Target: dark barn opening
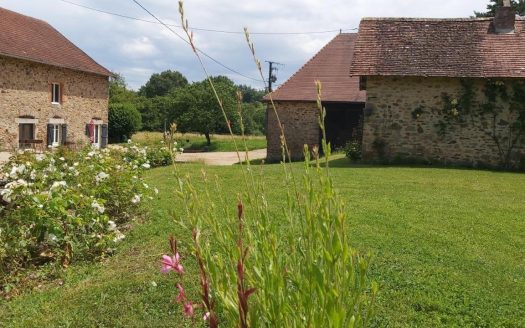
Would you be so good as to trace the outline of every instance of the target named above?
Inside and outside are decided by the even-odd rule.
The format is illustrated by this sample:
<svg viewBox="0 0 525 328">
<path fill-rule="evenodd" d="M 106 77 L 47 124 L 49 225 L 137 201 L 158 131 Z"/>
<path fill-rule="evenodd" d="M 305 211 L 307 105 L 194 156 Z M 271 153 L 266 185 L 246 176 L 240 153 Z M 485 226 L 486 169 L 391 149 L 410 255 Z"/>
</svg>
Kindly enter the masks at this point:
<svg viewBox="0 0 525 328">
<path fill-rule="evenodd" d="M 322 103 L 326 110 L 325 124 L 327 140 L 331 145 L 331 149 L 335 150 L 343 148 L 347 142 L 354 140 L 358 141 L 361 145 L 362 139 L 364 103 Z"/>
</svg>

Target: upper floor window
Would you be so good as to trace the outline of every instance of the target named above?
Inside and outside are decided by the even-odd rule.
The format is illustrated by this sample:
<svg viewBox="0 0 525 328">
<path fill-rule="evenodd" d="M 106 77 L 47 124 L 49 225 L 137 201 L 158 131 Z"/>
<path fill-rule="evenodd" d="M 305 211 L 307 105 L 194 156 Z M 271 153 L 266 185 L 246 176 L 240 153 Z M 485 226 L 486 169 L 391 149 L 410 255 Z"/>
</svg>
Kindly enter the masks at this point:
<svg viewBox="0 0 525 328">
<path fill-rule="evenodd" d="M 58 83 L 52 83 L 52 103 L 55 104 L 60 104 L 61 102 L 61 85 Z"/>
</svg>

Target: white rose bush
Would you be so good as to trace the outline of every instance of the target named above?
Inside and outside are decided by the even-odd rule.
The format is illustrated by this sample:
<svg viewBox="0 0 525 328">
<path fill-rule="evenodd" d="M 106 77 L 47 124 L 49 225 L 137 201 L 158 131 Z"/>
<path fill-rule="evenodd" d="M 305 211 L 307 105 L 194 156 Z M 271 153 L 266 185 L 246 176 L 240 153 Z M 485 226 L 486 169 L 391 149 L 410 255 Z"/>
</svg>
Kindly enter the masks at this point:
<svg viewBox="0 0 525 328">
<path fill-rule="evenodd" d="M 43 154 L 19 153 L 0 169 L 0 290 L 16 277 L 38 266 L 67 266 L 73 261 L 94 260 L 105 256 L 113 251 L 116 244 L 123 239 L 132 219 L 142 214 L 143 200 L 156 194 L 141 178 L 143 171 L 150 167 L 146 159 L 130 158 L 127 150 L 94 150 L 87 147 L 84 151 L 76 152 L 60 150 Z M 136 146 L 137 152 L 143 152 Z"/>
</svg>

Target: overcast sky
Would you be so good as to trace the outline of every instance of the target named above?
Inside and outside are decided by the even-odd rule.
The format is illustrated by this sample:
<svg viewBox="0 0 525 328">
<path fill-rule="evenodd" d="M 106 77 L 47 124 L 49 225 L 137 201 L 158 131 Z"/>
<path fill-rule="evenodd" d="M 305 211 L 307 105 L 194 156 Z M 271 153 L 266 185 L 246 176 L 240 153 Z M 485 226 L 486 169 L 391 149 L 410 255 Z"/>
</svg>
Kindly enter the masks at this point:
<svg viewBox="0 0 525 328">
<path fill-rule="evenodd" d="M 328 33 L 251 35 L 260 61 L 272 60 L 284 64 L 279 70 L 277 84 L 283 83 L 324 45 L 338 33 L 333 31 L 341 29 L 348 32 L 357 28 L 361 17 L 467 17 L 478 11 L 484 10 L 489 0 L 280 0 L 276 1 L 260 0 L 185 0 L 185 12 L 191 27 L 217 30 L 242 32 L 244 26 L 253 32 L 303 32 L 332 31 Z M 130 0 L 0 0 L 0 6 L 27 15 L 47 21 L 79 47 L 108 69 L 122 74 L 130 87 L 137 89 L 146 82 L 151 74 L 169 69 L 179 71 L 191 81 L 203 80 L 204 75 L 189 47 L 161 25 L 127 19 L 93 11 L 67 3 L 67 1 L 105 11 L 147 20 L 154 19 Z M 225 65 L 255 80 L 259 75 L 255 68 L 243 34 L 219 33 L 204 31 L 194 31 L 197 47 Z M 170 24 L 179 24 L 178 2 L 174 0 L 139 0 L 143 5 L 162 20 Z M 208 60 L 204 61 L 212 75 L 226 75 L 238 83 L 247 84 L 263 89 L 263 83 L 236 74 Z M 175 32 L 183 35 L 181 28 L 174 28 Z"/>
</svg>

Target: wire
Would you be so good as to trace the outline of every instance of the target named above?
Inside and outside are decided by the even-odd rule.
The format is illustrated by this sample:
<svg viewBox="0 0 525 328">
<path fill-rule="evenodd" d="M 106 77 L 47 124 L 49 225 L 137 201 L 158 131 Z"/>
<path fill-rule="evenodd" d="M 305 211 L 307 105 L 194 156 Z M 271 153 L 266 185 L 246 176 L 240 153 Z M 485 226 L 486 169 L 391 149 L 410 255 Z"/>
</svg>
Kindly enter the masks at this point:
<svg viewBox="0 0 525 328">
<path fill-rule="evenodd" d="M 176 32 L 169 26 L 166 24 L 145 7 L 139 2 L 136 0 L 131 0 L 140 7 L 170 31 L 179 38 L 186 43 L 191 46 L 192 46 L 190 42 Z M 207 54 L 203 51 L 195 47 L 196 52 L 197 51 L 217 64 L 226 69 L 238 75 L 248 79 L 256 81 L 261 82 L 261 80 L 254 78 L 248 76 L 241 73 L 236 70 L 225 65 L 214 58 Z"/>
<path fill-rule="evenodd" d="M 60 1 L 72 5 L 104 14 L 116 16 L 122 18 L 143 22 L 154 24 L 160 24 L 171 27 L 182 28 L 182 26 L 173 24 L 166 24 L 156 21 L 148 20 L 103 10 L 87 6 L 70 1 L 66 0 L 59 0 Z M 346 29 L 341 29 L 318 31 L 296 32 L 250 32 L 250 34 L 255 35 L 299 35 L 320 34 L 333 33 L 347 31 L 354 31 L 359 29 L 357 28 L 350 28 Z M 229 34 L 244 34 L 244 31 L 237 31 L 203 28 L 191 27 L 190 30 L 209 32 Z"/>
</svg>

